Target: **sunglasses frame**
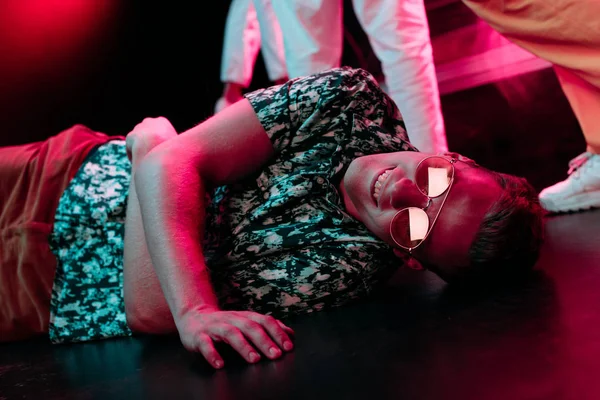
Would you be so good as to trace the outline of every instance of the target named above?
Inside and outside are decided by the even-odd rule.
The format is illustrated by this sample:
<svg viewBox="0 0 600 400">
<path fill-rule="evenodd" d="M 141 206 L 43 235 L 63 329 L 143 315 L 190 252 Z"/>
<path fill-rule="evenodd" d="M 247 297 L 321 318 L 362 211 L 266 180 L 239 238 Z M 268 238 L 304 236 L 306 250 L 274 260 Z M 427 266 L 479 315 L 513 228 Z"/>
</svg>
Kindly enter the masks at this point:
<svg viewBox="0 0 600 400">
<path fill-rule="evenodd" d="M 419 186 L 415 183 L 420 192 L 424 194 L 428 199 L 428 203 L 424 208 L 416 207 L 406 207 L 398 211 L 391 220 L 389 229 L 391 237 L 395 244 L 406 251 L 410 254 L 426 240 L 431 232 L 438 218 L 445 203 L 453 183 L 455 174 L 455 168 L 454 164 L 458 161 L 456 158 L 449 158 L 442 156 L 427 156 L 420 161 L 415 170 L 415 177 L 417 172 L 423 163 L 427 160 L 434 158 L 440 158 L 450 163 L 451 167 L 452 167 L 450 181 L 447 188 L 443 192 L 436 196 L 430 196 L 423 192 Z M 423 239 L 418 244 L 413 247 L 408 247 L 399 243 L 394 236 L 392 228 L 394 221 L 399 214 L 411 208 L 419 209 L 425 212 L 431 204 L 434 198 L 437 198 L 445 194 L 444 198 L 432 223 L 428 227 L 427 231 Z M 430 220 L 429 216 L 426 214 L 429 222 Z"/>
</svg>

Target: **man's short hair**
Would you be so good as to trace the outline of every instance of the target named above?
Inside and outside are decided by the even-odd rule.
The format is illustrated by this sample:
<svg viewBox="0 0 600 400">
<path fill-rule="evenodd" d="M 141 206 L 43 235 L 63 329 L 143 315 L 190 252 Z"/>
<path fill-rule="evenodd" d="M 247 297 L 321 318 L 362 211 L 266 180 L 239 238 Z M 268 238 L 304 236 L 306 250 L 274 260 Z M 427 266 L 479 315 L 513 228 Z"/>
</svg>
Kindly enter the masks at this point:
<svg viewBox="0 0 600 400">
<path fill-rule="evenodd" d="M 541 206 L 536 192 L 526 179 L 493 171 L 489 171 L 493 177 L 502 189 L 502 193 L 498 200 L 492 205 L 484 217 L 474 240 L 469 250 L 470 265 L 458 276 L 459 280 L 491 280 L 502 281 L 506 278 L 510 279 L 523 274 L 531 270 L 537 261 L 543 240 L 544 224 L 543 220 L 545 212 Z"/>
</svg>

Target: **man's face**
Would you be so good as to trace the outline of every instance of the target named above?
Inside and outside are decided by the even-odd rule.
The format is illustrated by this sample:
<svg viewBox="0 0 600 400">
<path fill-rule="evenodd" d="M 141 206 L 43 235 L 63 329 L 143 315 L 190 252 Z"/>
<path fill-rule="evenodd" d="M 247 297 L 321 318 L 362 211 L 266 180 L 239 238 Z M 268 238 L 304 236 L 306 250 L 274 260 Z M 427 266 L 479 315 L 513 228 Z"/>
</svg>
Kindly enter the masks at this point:
<svg viewBox="0 0 600 400">
<path fill-rule="evenodd" d="M 433 199 L 426 211 L 431 225 L 447 195 L 447 198 L 436 223 L 426 239 L 413 253 L 416 258 L 427 265 L 434 266 L 440 275 L 448 277 L 452 275 L 451 267 L 468 265 L 468 251 L 483 219 L 490 207 L 500 196 L 502 190 L 491 175 L 484 169 L 475 167 L 472 161 L 459 159 L 455 165 L 454 181 L 450 190 Z M 341 182 L 340 188 L 348 212 L 363 223 L 380 238 L 397 249 L 389 230 L 391 220 L 398 211 L 407 207 L 425 208 L 430 200 L 418 188 L 415 183 L 415 173 L 417 166 L 428 154 L 407 151 L 371 155 L 358 158 L 351 163 Z M 378 180 L 377 196 L 375 188 Z"/>
</svg>

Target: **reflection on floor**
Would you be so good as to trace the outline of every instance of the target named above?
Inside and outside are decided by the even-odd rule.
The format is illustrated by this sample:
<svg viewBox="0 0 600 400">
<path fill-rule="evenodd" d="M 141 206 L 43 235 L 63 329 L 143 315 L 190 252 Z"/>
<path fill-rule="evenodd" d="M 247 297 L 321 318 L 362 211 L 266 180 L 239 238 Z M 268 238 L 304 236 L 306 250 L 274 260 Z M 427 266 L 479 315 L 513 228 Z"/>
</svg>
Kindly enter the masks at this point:
<svg viewBox="0 0 600 400">
<path fill-rule="evenodd" d="M 449 399 L 474 400 L 567 399 L 590 400 L 600 398 L 600 381 L 596 378 L 600 364 L 600 250 L 596 242 L 600 232 L 600 211 L 559 216 L 549 218 L 547 240 L 535 274 L 508 290 L 469 292 L 453 290 L 431 274 L 409 270 L 402 271 L 382 293 L 367 302 L 332 311 L 296 318 L 288 322 L 296 330 L 296 350 L 278 361 L 248 366 L 232 351 L 223 347 L 226 369 L 215 373 L 202 359 L 186 353 L 175 338 L 145 337 L 69 345 L 51 346 L 43 340 L 0 346 L 0 399 L 34 398 L 53 399 L 186 399 L 296 399 L 319 398 L 344 399 Z"/>
</svg>

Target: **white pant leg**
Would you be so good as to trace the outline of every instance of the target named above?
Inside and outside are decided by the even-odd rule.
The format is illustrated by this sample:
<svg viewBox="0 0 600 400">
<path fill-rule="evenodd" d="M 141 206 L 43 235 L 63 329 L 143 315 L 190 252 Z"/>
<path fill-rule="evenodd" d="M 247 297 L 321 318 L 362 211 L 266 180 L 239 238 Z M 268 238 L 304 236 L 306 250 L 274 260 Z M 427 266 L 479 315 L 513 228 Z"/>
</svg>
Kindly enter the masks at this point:
<svg viewBox="0 0 600 400">
<path fill-rule="evenodd" d="M 288 73 L 290 78 L 308 75 L 340 66 L 343 41 L 342 20 L 342 0 L 273 0 L 273 7 L 281 28 L 283 35 L 286 62 Z"/>
<path fill-rule="evenodd" d="M 261 40 L 261 52 L 263 56 L 268 77 L 272 82 L 283 79 L 287 77 L 287 72 L 285 62 L 283 39 L 281 30 L 276 16 L 272 6 L 272 0 L 253 0 L 259 25 Z"/>
<path fill-rule="evenodd" d="M 252 78 L 254 66 L 260 46 L 261 41 L 258 21 L 254 7 L 251 0 L 232 0 L 228 13 L 226 21 L 221 63 L 221 72 L 220 77 L 222 82 L 230 82 L 239 84 L 245 87 L 249 86 Z"/>
<path fill-rule="evenodd" d="M 396 102 L 404 118 L 410 140 L 420 151 L 434 153 L 447 150 L 447 144 L 434 63 L 427 19 L 423 0 L 352 0 L 357 18 L 367 34 L 372 47 L 381 63 L 389 96 Z"/>
</svg>

